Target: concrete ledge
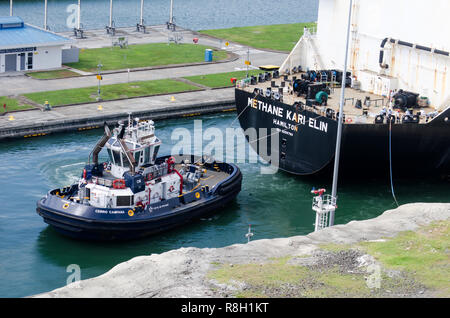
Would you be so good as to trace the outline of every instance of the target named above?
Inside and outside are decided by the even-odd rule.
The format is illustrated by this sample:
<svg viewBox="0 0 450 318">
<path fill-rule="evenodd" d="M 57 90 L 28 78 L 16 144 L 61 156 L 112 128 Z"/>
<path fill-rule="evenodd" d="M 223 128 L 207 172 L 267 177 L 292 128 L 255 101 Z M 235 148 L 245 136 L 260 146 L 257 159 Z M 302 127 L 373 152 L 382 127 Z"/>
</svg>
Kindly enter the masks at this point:
<svg viewBox="0 0 450 318">
<path fill-rule="evenodd" d="M 105 122 L 109 125 L 114 125 L 120 120 L 124 120 L 128 118 L 128 113 L 121 112 L 116 113 L 102 114 L 100 115 L 49 121 L 31 124 L 19 125 L 9 128 L 4 128 L 0 129 L 0 140 L 5 139 L 25 137 L 30 137 L 46 135 L 51 133 L 72 131 L 96 128 L 102 127 Z M 235 99 L 225 99 L 213 102 L 199 102 L 180 106 L 170 105 L 164 106 L 157 109 L 133 111 L 130 111 L 132 115 L 144 119 L 160 120 L 192 116 L 197 116 L 205 114 L 227 111 L 236 108 L 234 107 Z"/>
</svg>

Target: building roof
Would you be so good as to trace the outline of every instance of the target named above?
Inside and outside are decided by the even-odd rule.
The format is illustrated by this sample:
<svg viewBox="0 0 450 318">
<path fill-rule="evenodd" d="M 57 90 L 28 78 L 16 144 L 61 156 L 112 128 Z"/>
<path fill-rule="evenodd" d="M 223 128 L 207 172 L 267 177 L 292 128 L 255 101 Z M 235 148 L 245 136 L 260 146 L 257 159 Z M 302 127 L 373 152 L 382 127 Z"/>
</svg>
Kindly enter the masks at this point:
<svg viewBox="0 0 450 318">
<path fill-rule="evenodd" d="M 66 45 L 74 42 L 68 38 L 59 35 L 30 25 L 24 24 L 22 19 L 18 17 L 0 17 L 0 25 L 4 25 L 6 27 L 0 29 L 0 49 L 7 49 L 25 47 L 50 46 Z"/>
<path fill-rule="evenodd" d="M 17 25 L 17 27 L 23 27 L 24 22 L 23 21 L 20 17 L 12 16 L 0 16 L 0 28 L 2 28 L 4 26 L 13 25 Z"/>
</svg>

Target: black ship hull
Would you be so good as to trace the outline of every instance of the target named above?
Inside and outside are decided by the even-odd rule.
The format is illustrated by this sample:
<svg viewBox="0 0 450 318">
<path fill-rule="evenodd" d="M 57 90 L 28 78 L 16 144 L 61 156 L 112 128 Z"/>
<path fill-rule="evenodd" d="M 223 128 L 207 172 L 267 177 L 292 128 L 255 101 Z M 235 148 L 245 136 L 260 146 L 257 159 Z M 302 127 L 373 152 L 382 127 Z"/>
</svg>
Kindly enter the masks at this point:
<svg viewBox="0 0 450 318">
<path fill-rule="evenodd" d="M 395 175 L 439 174 L 447 176 L 450 172 L 450 107 L 426 124 L 407 123 L 397 124 L 367 124 L 343 123 L 340 165 L 340 174 L 360 176 L 362 173 L 367 174 L 387 176 L 390 170 L 390 155 L 392 160 L 392 170 Z M 274 158 L 279 169 L 296 175 L 312 175 L 331 172 L 333 167 L 337 130 L 337 121 L 331 118 L 321 116 L 314 112 L 258 95 L 236 88 L 235 95 L 237 112 L 240 124 L 244 131 L 255 129 L 259 142 L 249 142 L 253 149 L 265 160 L 274 162 Z M 268 150 L 261 151 L 260 139 L 267 143 Z M 265 131 L 266 135 L 262 136 L 260 131 Z M 251 134 L 246 134 L 247 140 Z"/>
</svg>

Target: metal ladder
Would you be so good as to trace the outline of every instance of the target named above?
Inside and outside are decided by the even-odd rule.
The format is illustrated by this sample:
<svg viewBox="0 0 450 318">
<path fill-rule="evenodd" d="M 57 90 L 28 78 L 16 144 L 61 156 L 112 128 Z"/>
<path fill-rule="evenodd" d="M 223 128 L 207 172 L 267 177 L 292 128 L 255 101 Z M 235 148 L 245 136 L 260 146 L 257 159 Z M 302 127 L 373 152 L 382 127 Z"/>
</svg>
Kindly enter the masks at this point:
<svg viewBox="0 0 450 318">
<path fill-rule="evenodd" d="M 329 195 L 324 195 L 325 189 L 321 189 L 317 190 L 312 190 L 311 193 L 318 195 L 313 198 L 312 209 L 316 212 L 315 225 L 315 231 L 318 231 L 327 227 L 331 225 L 329 223 L 330 217 L 330 213 L 334 212 L 336 208 L 336 198 Z"/>
</svg>

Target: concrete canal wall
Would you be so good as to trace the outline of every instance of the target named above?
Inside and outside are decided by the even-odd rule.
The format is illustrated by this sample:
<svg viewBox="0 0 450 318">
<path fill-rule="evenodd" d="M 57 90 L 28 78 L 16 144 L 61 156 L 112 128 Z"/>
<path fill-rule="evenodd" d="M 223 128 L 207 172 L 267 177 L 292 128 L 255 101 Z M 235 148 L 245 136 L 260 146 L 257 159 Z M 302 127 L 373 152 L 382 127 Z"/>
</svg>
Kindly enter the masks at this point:
<svg viewBox="0 0 450 318">
<path fill-rule="evenodd" d="M 195 116 L 211 113 L 235 111 L 234 89 L 230 88 L 154 96 L 104 102 L 100 102 L 78 105 L 54 107 L 51 111 L 31 110 L 11 113 L 0 117 L 0 140 L 15 138 L 26 138 L 40 136 L 58 132 L 92 129 L 101 127 L 105 122 L 110 125 L 116 124 L 118 120 L 123 120 L 127 118 L 129 113 L 138 118 L 157 120 Z"/>
</svg>

